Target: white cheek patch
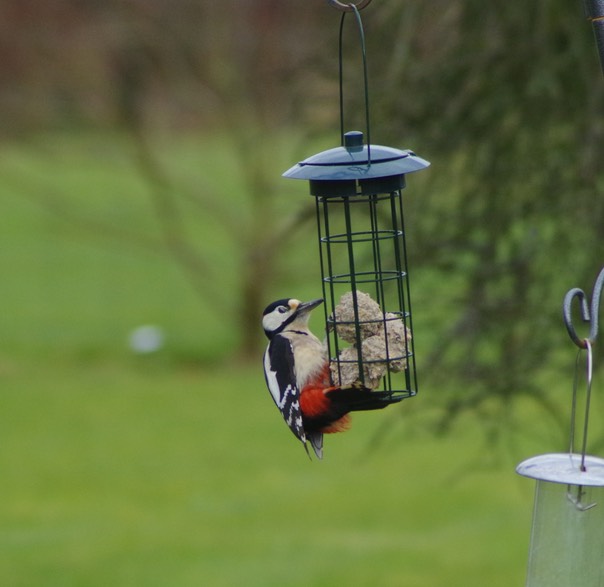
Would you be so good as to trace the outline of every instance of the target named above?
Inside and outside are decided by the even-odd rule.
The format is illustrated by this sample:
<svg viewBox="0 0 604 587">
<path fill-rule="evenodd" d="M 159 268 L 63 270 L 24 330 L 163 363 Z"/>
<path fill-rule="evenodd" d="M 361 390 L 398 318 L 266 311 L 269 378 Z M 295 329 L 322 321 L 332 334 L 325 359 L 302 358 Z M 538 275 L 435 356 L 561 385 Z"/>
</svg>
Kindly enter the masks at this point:
<svg viewBox="0 0 604 587">
<path fill-rule="evenodd" d="M 274 313 L 274 312 L 263 317 L 262 323 L 264 331 L 272 331 L 277 328 L 279 324 Z"/>
<path fill-rule="evenodd" d="M 262 324 L 264 330 L 268 332 L 272 332 L 278 329 L 291 315 L 291 311 L 283 313 L 278 312 L 278 310 L 274 310 L 274 311 L 267 315 L 263 317 Z"/>
</svg>

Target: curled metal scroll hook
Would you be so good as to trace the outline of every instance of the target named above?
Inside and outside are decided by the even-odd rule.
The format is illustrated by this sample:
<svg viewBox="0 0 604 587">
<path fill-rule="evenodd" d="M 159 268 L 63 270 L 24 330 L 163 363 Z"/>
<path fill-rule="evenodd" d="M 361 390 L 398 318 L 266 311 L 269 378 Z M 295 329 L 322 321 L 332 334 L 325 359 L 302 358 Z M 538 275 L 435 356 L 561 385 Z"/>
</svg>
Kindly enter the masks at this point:
<svg viewBox="0 0 604 587">
<path fill-rule="evenodd" d="M 568 291 L 564 298 L 563 307 L 563 316 L 565 325 L 572 341 L 580 348 L 584 349 L 588 348 L 588 344 L 594 344 L 598 335 L 599 306 L 604 284 L 604 267 L 600 272 L 594 285 L 590 305 L 588 302 L 585 292 L 579 288 L 574 288 Z M 582 321 L 590 324 L 589 336 L 585 339 L 578 336 L 572 321 L 572 305 L 575 298 L 579 299 L 581 317 Z"/>
<path fill-rule="evenodd" d="M 344 3 L 337 0 L 328 0 L 328 3 L 333 7 L 339 10 L 346 12 L 352 12 L 356 9 L 361 10 L 370 4 L 371 0 L 362 0 L 356 4 L 352 3 Z"/>
</svg>

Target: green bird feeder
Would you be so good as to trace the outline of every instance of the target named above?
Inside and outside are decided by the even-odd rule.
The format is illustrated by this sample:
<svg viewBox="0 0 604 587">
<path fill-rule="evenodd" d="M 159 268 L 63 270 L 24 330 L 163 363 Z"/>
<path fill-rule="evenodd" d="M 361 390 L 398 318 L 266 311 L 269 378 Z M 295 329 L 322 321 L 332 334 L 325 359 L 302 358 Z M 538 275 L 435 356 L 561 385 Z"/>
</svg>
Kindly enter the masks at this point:
<svg viewBox="0 0 604 587">
<path fill-rule="evenodd" d="M 364 35 L 359 9 L 367 6 L 370 2 L 365 0 L 358 5 L 329 2 L 343 12 L 340 30 L 340 123 L 341 145 L 314 155 L 298 163 L 284 173 L 284 177 L 308 181 L 310 193 L 315 199 L 320 263 L 328 348 L 333 384 L 343 386 L 360 384 L 371 389 L 391 392 L 391 398 L 404 398 L 417 394 L 417 383 L 405 225 L 402 196 L 407 174 L 427 168 L 430 164 L 411 151 L 370 144 L 369 99 Z M 358 131 L 344 132 L 342 68 L 342 35 L 344 19 L 347 12 L 355 13 L 362 48 L 365 96 L 365 133 Z"/>
</svg>

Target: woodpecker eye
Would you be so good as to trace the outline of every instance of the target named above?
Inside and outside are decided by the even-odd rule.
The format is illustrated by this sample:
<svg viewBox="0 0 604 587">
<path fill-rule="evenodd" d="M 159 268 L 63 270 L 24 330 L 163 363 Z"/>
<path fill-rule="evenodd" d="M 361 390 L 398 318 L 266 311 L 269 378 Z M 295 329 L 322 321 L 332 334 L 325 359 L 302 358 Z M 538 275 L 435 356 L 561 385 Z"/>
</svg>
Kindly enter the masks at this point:
<svg viewBox="0 0 604 587">
<path fill-rule="evenodd" d="M 284 306 L 280 306 L 276 309 L 280 312 L 278 313 L 284 313 L 288 311 L 288 308 Z"/>
</svg>

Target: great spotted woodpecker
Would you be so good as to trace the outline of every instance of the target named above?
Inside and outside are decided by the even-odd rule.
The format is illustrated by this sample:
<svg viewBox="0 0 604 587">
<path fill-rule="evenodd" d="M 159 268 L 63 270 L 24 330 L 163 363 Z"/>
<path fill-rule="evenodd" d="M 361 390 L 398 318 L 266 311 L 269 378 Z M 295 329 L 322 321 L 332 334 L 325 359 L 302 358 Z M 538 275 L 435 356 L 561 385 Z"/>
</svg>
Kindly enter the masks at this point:
<svg viewBox="0 0 604 587">
<path fill-rule="evenodd" d="M 267 385 L 273 399 L 292 432 L 303 444 L 308 454 L 307 440 L 320 460 L 323 454 L 323 434 L 344 431 L 350 426 L 349 412 L 379 409 L 399 400 L 392 398 L 388 392 L 375 392 L 361 385 L 345 387 L 332 386 L 326 347 L 308 328 L 309 313 L 324 301 L 319 299 L 303 303 L 296 299 L 282 299 L 272 303 L 264 310 L 262 324 L 269 343 L 264 354 L 264 372 Z"/>
</svg>

